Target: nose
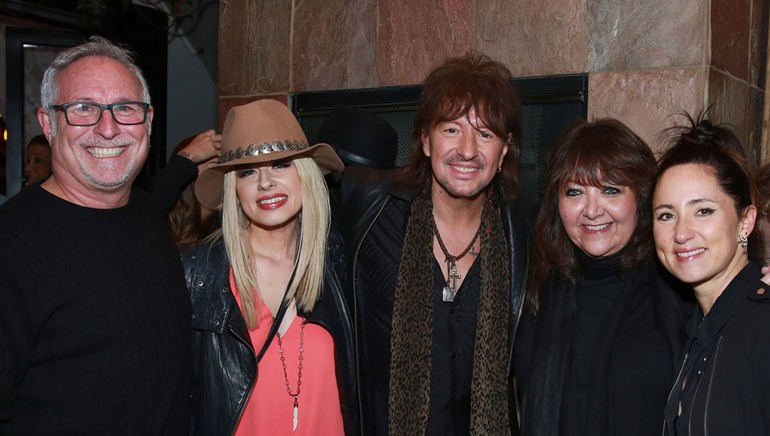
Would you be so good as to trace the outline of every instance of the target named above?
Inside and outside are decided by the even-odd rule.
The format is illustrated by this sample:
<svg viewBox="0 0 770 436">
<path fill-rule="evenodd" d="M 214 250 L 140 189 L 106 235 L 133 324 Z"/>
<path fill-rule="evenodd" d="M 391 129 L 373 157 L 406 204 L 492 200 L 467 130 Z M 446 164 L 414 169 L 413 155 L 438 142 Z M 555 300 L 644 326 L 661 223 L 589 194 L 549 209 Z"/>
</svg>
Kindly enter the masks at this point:
<svg viewBox="0 0 770 436">
<path fill-rule="evenodd" d="M 259 170 L 257 184 L 258 182 L 258 188 L 263 191 L 267 191 L 271 189 L 271 188 L 275 186 L 275 182 L 271 170 L 267 168 L 262 168 L 264 169 Z"/>
<path fill-rule="evenodd" d="M 674 242 L 678 244 L 683 244 L 692 238 L 692 233 L 691 228 L 688 221 L 683 219 L 678 219 L 674 226 Z"/>
<path fill-rule="evenodd" d="M 585 199 L 586 203 L 584 209 L 584 216 L 590 220 L 594 220 L 595 219 L 603 214 L 603 208 L 601 204 L 596 195 L 594 195 L 589 189 L 586 194 Z"/>
<path fill-rule="evenodd" d="M 478 153 L 478 147 L 476 135 L 472 128 L 470 132 L 464 131 L 461 137 L 460 142 L 456 150 L 456 153 L 464 158 L 464 160 L 470 160 L 476 157 Z"/>
<path fill-rule="evenodd" d="M 120 134 L 120 124 L 117 123 L 114 118 L 111 111 L 107 110 L 104 110 L 100 119 L 98 123 L 94 127 L 94 131 L 106 139 L 110 139 Z"/>
</svg>

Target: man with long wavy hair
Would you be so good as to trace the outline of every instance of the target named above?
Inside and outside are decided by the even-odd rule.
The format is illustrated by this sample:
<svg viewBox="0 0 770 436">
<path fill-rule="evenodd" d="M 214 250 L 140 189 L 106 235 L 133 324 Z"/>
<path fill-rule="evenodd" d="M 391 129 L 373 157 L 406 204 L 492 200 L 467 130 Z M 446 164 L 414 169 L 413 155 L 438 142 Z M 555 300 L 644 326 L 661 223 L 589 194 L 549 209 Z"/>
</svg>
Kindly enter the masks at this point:
<svg viewBox="0 0 770 436">
<path fill-rule="evenodd" d="M 427 76 L 417 112 L 411 157 L 392 179 L 370 182 L 353 195 L 345 209 L 358 220 L 346 230 L 353 284 L 351 299 L 354 306 L 364 434 L 508 434 L 517 421 L 513 405 L 511 373 L 512 345 L 522 307 L 528 260 L 528 212 L 516 199 L 521 106 L 509 71 L 504 65 L 472 51 L 461 57 L 448 59 Z"/>
</svg>

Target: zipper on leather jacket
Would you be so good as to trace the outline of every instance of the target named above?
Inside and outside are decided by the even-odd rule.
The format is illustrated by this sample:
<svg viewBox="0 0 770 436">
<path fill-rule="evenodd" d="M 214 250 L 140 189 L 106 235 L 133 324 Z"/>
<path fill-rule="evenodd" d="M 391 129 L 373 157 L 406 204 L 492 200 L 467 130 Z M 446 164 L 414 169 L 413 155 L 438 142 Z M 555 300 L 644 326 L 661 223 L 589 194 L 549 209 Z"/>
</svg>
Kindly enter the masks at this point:
<svg viewBox="0 0 770 436">
<path fill-rule="evenodd" d="M 249 401 L 255 387 L 256 381 L 256 376 L 251 384 L 248 392 L 243 403 L 242 404 L 238 413 L 237 418 L 230 434 L 234 435 L 237 428 L 240 422 L 245 411 L 245 408 Z M 231 327 L 229 327 L 229 331 L 239 340 L 248 347 L 256 362 L 256 354 L 252 345 L 250 341 L 251 340 L 247 341 L 243 338 Z"/>
<path fill-rule="evenodd" d="M 511 374 L 516 333 L 517 333 L 519 323 L 521 318 L 526 295 L 526 291 L 528 286 L 529 268 L 530 263 L 528 258 L 524 268 L 525 277 L 522 289 L 523 294 L 518 309 L 517 314 L 511 334 L 512 334 L 511 345 L 511 350 L 509 350 L 509 356 L 507 368 L 507 374 Z M 529 247 L 525 247 L 525 253 L 529 252 Z M 514 281 L 511 276 L 511 281 Z M 527 257 L 529 257 L 528 253 Z"/>
<path fill-rule="evenodd" d="M 689 350 L 685 355 L 676 378 L 674 384 L 673 384 L 668 396 L 667 403 L 668 405 L 671 401 L 673 396 L 674 391 L 676 387 L 681 385 L 681 379 L 689 357 Z M 662 435 L 665 436 L 667 433 L 668 428 L 668 423 L 664 417 L 664 424 L 662 432 Z M 669 434 L 673 435 L 673 428 L 672 432 L 668 432 Z"/>
<path fill-rule="evenodd" d="M 522 291 L 523 294 L 519 305 L 513 328 L 511 331 L 512 337 L 511 342 L 511 348 L 509 351 L 509 355 L 506 374 L 509 383 L 513 373 L 512 364 L 515 346 L 515 339 L 520 321 L 523 313 L 523 307 L 525 302 L 526 292 L 528 287 L 529 267 L 530 263 L 529 254 L 529 247 L 527 246 L 524 251 L 527 257 L 524 270 L 525 276 Z M 521 418 L 524 414 L 521 414 L 521 407 L 518 392 L 518 379 L 512 393 L 514 402 L 514 410 L 509 410 L 509 425 L 515 421 L 520 428 L 522 425 Z M 510 281 L 513 281 L 512 276 Z"/>
<path fill-rule="evenodd" d="M 712 390 L 715 373 L 715 368 L 718 356 L 721 346 L 724 337 L 720 335 L 718 342 L 712 355 L 710 364 L 712 369 L 709 379 L 709 382 L 706 394 L 706 402 L 704 408 L 703 426 L 704 430 L 704 435 L 708 435 L 708 418 L 710 407 L 711 392 Z M 693 418 L 691 413 L 690 420 Z"/>
<path fill-rule="evenodd" d="M 357 327 L 358 323 L 358 311 L 356 281 L 356 267 L 361 245 L 377 219 L 378 219 L 391 197 L 388 195 L 362 235 L 355 249 L 351 269 L 352 273 L 350 278 L 353 288 L 352 297 L 353 295 L 353 331 L 355 343 L 354 345 L 356 365 L 356 377 L 358 385 L 358 401 L 361 435 L 365 434 L 364 416 L 363 409 L 363 391 L 360 377 L 359 340 L 359 332 Z"/>
</svg>

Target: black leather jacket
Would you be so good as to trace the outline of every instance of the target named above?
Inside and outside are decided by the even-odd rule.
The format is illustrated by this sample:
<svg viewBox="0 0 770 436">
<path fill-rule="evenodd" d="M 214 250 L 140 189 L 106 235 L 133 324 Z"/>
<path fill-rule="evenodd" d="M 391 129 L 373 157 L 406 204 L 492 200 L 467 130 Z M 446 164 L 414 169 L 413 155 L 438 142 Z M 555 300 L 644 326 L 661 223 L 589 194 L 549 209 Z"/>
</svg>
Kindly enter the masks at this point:
<svg viewBox="0 0 770 436">
<path fill-rule="evenodd" d="M 751 261 L 730 283 L 714 303 L 706 318 L 699 308 L 689 322 L 687 351 L 666 405 L 663 435 L 675 435 L 677 427 L 687 429 L 687 434 L 692 436 L 711 435 L 766 436 L 770 434 L 770 372 L 767 367 L 770 360 L 770 287 L 761 281 L 762 276 L 759 265 Z M 682 392 L 683 384 L 689 391 L 689 395 Z"/>
<path fill-rule="evenodd" d="M 183 251 L 182 258 L 192 303 L 193 377 L 190 435 L 232 435 L 254 386 L 257 376 L 256 352 L 252 346 L 246 323 L 229 286 L 229 265 L 222 240 L 212 245 L 203 243 Z M 344 259 L 339 238 L 330 237 L 323 291 L 311 314 L 302 314 L 312 323 L 318 324 L 330 332 L 335 344 L 335 363 L 343 421 L 347 435 L 357 435 L 360 427 L 356 404 L 357 392 L 351 318 L 342 296 L 342 284 L 346 277 Z"/>
<path fill-rule="evenodd" d="M 412 196 L 393 187 L 391 179 L 386 178 L 367 182 L 356 190 L 343 206 L 346 212 L 340 226 L 343 231 L 347 248 L 351 286 L 347 291 L 347 298 L 352 310 L 356 336 L 356 362 L 360 373 L 366 370 L 365 365 L 372 358 L 365 353 L 373 351 L 361 343 L 361 331 L 381 328 L 383 320 L 371 320 L 361 311 L 364 306 L 361 285 L 369 277 L 365 271 L 360 271 L 357 263 L 360 247 L 367 234 L 388 202 L 394 201 L 411 203 Z M 522 311 L 526 286 L 530 274 L 529 267 L 529 254 L 533 214 L 533 209 L 522 200 L 518 200 L 512 204 L 502 204 L 501 210 L 503 225 L 509 248 L 510 291 L 509 318 L 509 348 L 508 371 L 509 403 L 512 431 L 516 432 L 516 407 L 512 381 L 513 372 L 512 365 L 513 342 Z M 384 434 L 388 433 L 387 411 L 369 411 L 368 406 L 371 402 L 370 396 L 375 393 L 366 387 L 359 377 L 359 384 L 362 432 L 366 434 Z M 392 236 L 403 242 L 405 234 Z M 388 325 L 393 320 L 386 320 Z"/>
</svg>

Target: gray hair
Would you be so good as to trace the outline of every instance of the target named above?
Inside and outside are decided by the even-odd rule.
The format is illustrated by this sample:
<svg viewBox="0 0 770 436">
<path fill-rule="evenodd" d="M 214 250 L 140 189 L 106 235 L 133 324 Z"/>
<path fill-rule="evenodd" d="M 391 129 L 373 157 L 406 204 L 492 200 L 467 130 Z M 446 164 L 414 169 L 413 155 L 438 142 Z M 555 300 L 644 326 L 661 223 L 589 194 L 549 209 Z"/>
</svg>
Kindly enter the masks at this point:
<svg viewBox="0 0 770 436">
<path fill-rule="evenodd" d="M 142 100 L 147 103 L 151 103 L 148 85 L 139 67 L 135 64 L 133 53 L 126 49 L 113 43 L 103 37 L 91 36 L 88 42 L 59 53 L 46 70 L 41 85 L 41 105 L 53 119 L 54 115 L 52 106 L 56 104 L 58 89 L 57 79 L 59 74 L 75 62 L 88 56 L 100 56 L 110 58 L 124 65 L 135 77 L 140 83 L 142 90 Z"/>
</svg>

